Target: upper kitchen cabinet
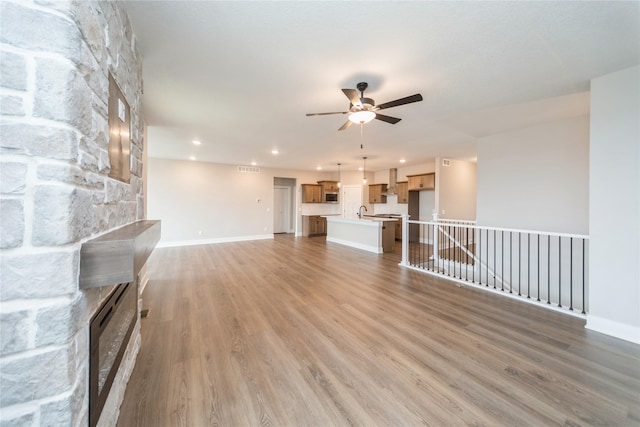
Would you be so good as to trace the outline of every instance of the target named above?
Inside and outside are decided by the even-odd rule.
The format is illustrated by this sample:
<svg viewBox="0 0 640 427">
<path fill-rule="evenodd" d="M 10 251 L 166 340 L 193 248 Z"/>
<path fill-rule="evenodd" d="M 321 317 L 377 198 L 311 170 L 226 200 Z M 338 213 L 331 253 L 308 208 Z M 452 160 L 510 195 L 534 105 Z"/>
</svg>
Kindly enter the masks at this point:
<svg viewBox="0 0 640 427">
<path fill-rule="evenodd" d="M 386 194 L 387 192 L 387 184 L 373 184 L 369 186 L 369 204 L 380 203 L 387 203 L 387 198 Z"/>
<path fill-rule="evenodd" d="M 322 188 L 322 201 L 325 203 L 339 203 L 339 190 L 338 181 L 316 181 Z"/>
<path fill-rule="evenodd" d="M 322 191 L 326 193 L 329 192 L 339 192 L 338 181 L 317 181 L 318 184 L 322 186 Z"/>
<path fill-rule="evenodd" d="M 302 198 L 302 203 L 323 203 L 322 196 L 322 185 L 316 184 L 301 184 Z"/>
<path fill-rule="evenodd" d="M 408 184 L 407 180 L 402 182 L 397 182 L 397 203 L 402 203 L 407 204 L 409 199 L 408 188 Z"/>
<path fill-rule="evenodd" d="M 435 190 L 435 173 L 426 173 L 428 174 L 411 175 L 407 175 L 408 181 L 408 190 L 410 191 L 431 190 Z"/>
</svg>

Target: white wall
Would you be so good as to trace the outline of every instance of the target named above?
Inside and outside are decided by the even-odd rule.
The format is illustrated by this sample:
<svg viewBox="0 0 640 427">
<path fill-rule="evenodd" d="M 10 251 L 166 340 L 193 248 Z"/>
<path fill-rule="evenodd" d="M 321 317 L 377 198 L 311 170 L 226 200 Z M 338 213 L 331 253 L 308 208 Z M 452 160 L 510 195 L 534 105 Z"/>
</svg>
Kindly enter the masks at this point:
<svg viewBox="0 0 640 427">
<path fill-rule="evenodd" d="M 432 190 L 426 190 L 422 191 L 419 191 L 419 216 L 418 220 L 423 221 L 433 221 L 433 212 L 438 210 L 437 209 L 436 191 Z"/>
<path fill-rule="evenodd" d="M 161 243 L 216 238 L 233 238 L 239 236 L 257 236 L 271 234 L 273 225 L 272 213 L 266 210 L 273 207 L 273 175 L 266 179 L 264 174 L 238 173 L 233 165 L 218 165 L 214 167 L 207 163 L 149 158 L 148 180 L 148 217 L 162 220 L 162 236 Z"/>
<path fill-rule="evenodd" d="M 438 178 L 438 208 L 440 217 L 449 219 L 476 220 L 477 187 L 477 166 L 475 162 L 449 159 L 450 166 L 442 166 L 442 159 L 438 159 L 436 175 Z"/>
<path fill-rule="evenodd" d="M 635 342 L 640 343 L 640 126 L 640 65 L 591 80 L 590 202 L 589 207 L 590 219 L 589 312 L 586 327 Z"/>
<path fill-rule="evenodd" d="M 273 231 L 273 197 L 274 177 L 296 179 L 295 202 L 295 222 L 297 235 L 301 233 L 301 215 L 330 214 L 340 214 L 340 204 L 301 204 L 301 184 L 315 183 L 319 180 L 334 180 L 338 175 L 334 172 L 306 171 L 260 168 L 260 173 L 241 173 L 237 171 L 237 166 L 199 162 L 148 158 L 148 218 L 162 220 L 162 231 L 161 246 L 271 238 Z M 362 184 L 362 174 L 357 172 L 342 171 L 342 184 Z"/>
<path fill-rule="evenodd" d="M 558 232 L 588 234 L 589 178 L 589 117 L 583 116 L 547 123 L 481 138 L 478 142 L 477 181 L 477 219 L 479 225 Z"/>
<path fill-rule="evenodd" d="M 408 181 L 407 175 L 416 175 L 426 173 L 431 173 L 436 171 L 435 161 L 419 165 L 405 166 L 397 168 L 397 181 Z M 374 181 L 369 184 L 382 183 L 389 183 L 389 171 L 387 168 L 386 170 L 376 171 L 374 174 Z"/>
</svg>

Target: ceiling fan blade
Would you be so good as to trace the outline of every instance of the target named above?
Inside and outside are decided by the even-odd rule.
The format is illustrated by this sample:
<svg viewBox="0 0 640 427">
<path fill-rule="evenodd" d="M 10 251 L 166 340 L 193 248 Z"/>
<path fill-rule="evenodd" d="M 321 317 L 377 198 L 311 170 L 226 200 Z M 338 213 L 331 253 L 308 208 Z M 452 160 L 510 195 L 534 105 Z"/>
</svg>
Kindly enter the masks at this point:
<svg viewBox="0 0 640 427">
<path fill-rule="evenodd" d="M 388 116 L 376 113 L 376 115 L 375 119 L 377 119 L 391 124 L 395 124 L 402 120 L 399 118 Z"/>
<path fill-rule="evenodd" d="M 326 115 L 343 114 L 347 114 L 350 112 L 328 112 L 324 113 L 307 113 L 306 116 L 319 116 Z"/>
<path fill-rule="evenodd" d="M 415 102 L 423 101 L 423 98 L 421 94 L 416 94 L 411 96 L 410 96 L 392 101 L 381 104 L 376 106 L 375 109 L 378 110 L 394 107 Z"/>
<path fill-rule="evenodd" d="M 362 108 L 362 104 L 359 96 L 357 91 L 353 89 L 342 89 L 343 93 L 348 97 L 352 105 L 357 107 Z"/>
<path fill-rule="evenodd" d="M 350 120 L 348 120 L 337 130 L 341 131 L 346 129 L 350 127 L 352 123 Z"/>
</svg>

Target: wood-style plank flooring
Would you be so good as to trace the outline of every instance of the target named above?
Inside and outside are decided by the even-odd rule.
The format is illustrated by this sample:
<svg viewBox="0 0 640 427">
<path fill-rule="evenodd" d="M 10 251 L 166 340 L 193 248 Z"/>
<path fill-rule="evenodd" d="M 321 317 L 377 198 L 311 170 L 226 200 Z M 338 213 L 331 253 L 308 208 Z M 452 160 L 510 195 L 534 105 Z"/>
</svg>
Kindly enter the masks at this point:
<svg viewBox="0 0 640 427">
<path fill-rule="evenodd" d="M 118 426 L 416 426 L 421 425 L 550 426 L 557 425 L 640 426 L 640 346 L 583 329 L 585 321 L 487 293 L 397 266 L 401 253 L 377 255 L 312 238 L 278 237 L 268 240 L 173 248 L 156 249 L 150 260 L 151 279 L 143 295 L 143 308 L 150 309 L 148 317 L 142 320 L 142 347 L 121 408 Z"/>
</svg>

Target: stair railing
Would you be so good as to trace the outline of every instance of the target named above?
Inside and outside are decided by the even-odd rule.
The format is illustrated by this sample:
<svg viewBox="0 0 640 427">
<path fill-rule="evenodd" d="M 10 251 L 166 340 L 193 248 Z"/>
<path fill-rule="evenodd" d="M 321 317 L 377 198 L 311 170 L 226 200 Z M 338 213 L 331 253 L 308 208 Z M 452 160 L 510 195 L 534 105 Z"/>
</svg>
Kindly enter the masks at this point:
<svg viewBox="0 0 640 427">
<path fill-rule="evenodd" d="M 584 235 L 477 226 L 474 221 L 439 219 L 434 214 L 434 221 L 424 221 L 410 220 L 408 216 L 403 216 L 402 266 L 418 270 L 462 283 L 473 285 L 572 313 L 586 314 L 588 305 L 586 298 L 588 283 L 587 271 L 588 263 L 588 236 Z"/>
</svg>

